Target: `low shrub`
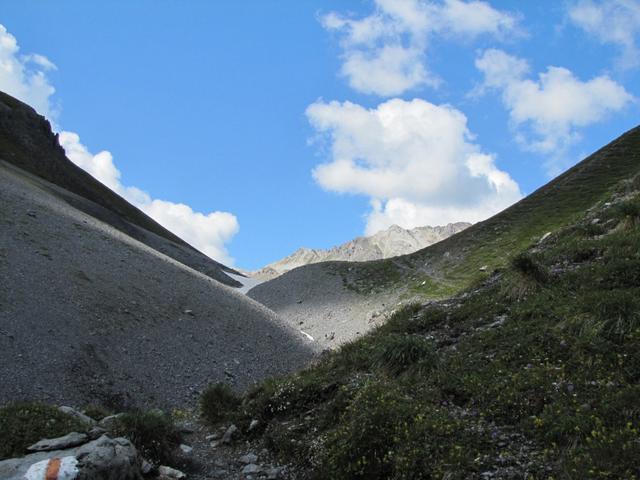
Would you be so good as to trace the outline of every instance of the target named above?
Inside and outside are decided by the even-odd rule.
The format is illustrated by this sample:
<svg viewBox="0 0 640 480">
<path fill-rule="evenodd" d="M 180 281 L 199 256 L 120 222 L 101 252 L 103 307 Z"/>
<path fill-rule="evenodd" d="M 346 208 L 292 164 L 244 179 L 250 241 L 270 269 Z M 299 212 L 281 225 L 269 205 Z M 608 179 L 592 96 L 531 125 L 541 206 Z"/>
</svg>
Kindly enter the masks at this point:
<svg viewBox="0 0 640 480">
<path fill-rule="evenodd" d="M 44 438 L 53 438 L 65 435 L 71 432 L 86 432 L 86 426 L 77 419 L 60 411 L 55 407 L 38 403 L 15 402 L 0 408 L 0 460 L 25 454 L 27 447 Z"/>
<path fill-rule="evenodd" d="M 202 417 L 210 424 L 215 424 L 224 419 L 236 410 L 240 403 L 240 399 L 227 384 L 219 383 L 211 385 L 205 390 L 200 399 L 200 412 Z"/>
<path fill-rule="evenodd" d="M 136 447 L 142 456 L 152 462 L 158 464 L 172 463 L 174 459 L 174 450 L 180 442 L 181 437 L 170 416 L 158 410 L 154 410 L 146 412 L 137 412 L 127 413 L 119 417 L 114 433 L 117 436 L 127 437 Z"/>
<path fill-rule="evenodd" d="M 110 410 L 100 405 L 89 405 L 83 410 L 84 414 L 97 421 L 99 421 L 104 418 L 114 413 Z"/>
<path fill-rule="evenodd" d="M 548 277 L 548 274 L 545 268 L 538 262 L 527 252 L 524 252 L 512 257 L 511 264 L 514 270 L 518 272 L 525 277 L 540 283 L 545 283 Z"/>
</svg>

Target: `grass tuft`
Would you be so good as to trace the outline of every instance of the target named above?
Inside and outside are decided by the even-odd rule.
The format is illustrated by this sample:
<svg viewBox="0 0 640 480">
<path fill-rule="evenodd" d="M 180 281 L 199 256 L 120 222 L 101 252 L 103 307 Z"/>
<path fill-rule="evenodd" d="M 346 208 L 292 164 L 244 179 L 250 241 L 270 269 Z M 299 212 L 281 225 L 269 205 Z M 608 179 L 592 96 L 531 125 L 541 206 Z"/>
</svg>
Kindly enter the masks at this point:
<svg viewBox="0 0 640 480">
<path fill-rule="evenodd" d="M 200 399 L 200 412 L 203 419 L 212 426 L 216 424 L 236 411 L 240 404 L 240 399 L 227 384 L 221 383 L 217 383 L 206 388 Z"/>
</svg>

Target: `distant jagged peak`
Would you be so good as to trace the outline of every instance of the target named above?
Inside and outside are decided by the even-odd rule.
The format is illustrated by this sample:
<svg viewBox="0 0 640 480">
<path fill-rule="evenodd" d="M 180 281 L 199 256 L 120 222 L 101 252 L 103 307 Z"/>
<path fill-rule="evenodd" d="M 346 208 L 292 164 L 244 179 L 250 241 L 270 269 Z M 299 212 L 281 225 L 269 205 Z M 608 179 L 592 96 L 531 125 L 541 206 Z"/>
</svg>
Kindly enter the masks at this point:
<svg viewBox="0 0 640 480">
<path fill-rule="evenodd" d="M 300 248 L 290 255 L 280 260 L 267 265 L 261 269 L 252 273 L 252 276 L 266 281 L 274 278 L 288 271 L 301 266 L 327 261 L 365 261 L 376 260 L 411 253 L 438 242 L 472 225 L 466 222 L 457 222 L 439 226 L 424 226 L 407 229 L 395 224 L 370 236 L 358 237 L 338 246 L 327 249 Z"/>
</svg>

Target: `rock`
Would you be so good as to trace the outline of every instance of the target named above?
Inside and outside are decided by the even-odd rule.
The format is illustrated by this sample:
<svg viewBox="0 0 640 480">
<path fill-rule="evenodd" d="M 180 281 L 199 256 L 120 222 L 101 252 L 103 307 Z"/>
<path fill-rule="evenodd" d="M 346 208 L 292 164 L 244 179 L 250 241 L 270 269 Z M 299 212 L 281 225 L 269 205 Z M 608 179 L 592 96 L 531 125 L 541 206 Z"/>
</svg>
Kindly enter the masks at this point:
<svg viewBox="0 0 640 480">
<path fill-rule="evenodd" d="M 99 438 L 103 435 L 107 433 L 106 429 L 103 428 L 98 426 L 94 426 L 89 430 L 87 434 L 90 440 L 95 440 Z"/>
<path fill-rule="evenodd" d="M 487 271 L 488 267 L 487 265 L 484 265 L 479 268 L 479 271 L 483 272 Z"/>
<path fill-rule="evenodd" d="M 25 479 L 30 480 L 73 480 L 77 478 L 79 471 L 77 467 L 77 459 L 73 456 L 68 456 L 61 458 L 56 457 L 38 462 L 30 466 L 24 476 Z M 54 479 L 50 474 L 51 471 L 58 471 Z"/>
<path fill-rule="evenodd" d="M 123 413 L 118 413 L 120 414 L 111 415 L 104 418 L 98 422 L 98 426 L 107 430 L 108 431 L 112 431 L 116 426 L 118 422 L 118 419 L 124 415 Z"/>
<path fill-rule="evenodd" d="M 64 436 L 51 439 L 43 439 L 27 448 L 28 451 L 34 452 L 45 451 L 62 450 L 77 446 L 86 443 L 90 438 L 84 433 L 73 432 Z"/>
<path fill-rule="evenodd" d="M 237 432 L 238 430 L 236 426 L 235 425 L 231 425 L 226 431 L 223 436 L 222 441 L 223 443 L 227 444 L 231 443 L 232 440 L 234 436 Z"/>
<path fill-rule="evenodd" d="M 258 427 L 259 423 L 259 421 L 255 419 L 253 419 L 250 423 L 248 430 L 250 432 L 254 430 Z"/>
<path fill-rule="evenodd" d="M 283 471 L 283 467 L 273 467 L 266 471 L 267 476 L 267 480 L 276 480 L 280 478 L 281 478 Z"/>
<path fill-rule="evenodd" d="M 160 466 L 158 470 L 159 474 L 158 480 L 181 479 L 187 478 L 186 474 L 179 470 L 166 466 Z"/>
<path fill-rule="evenodd" d="M 58 410 L 64 413 L 74 417 L 81 421 L 85 424 L 89 426 L 94 426 L 98 423 L 94 419 L 88 416 L 83 413 L 78 411 L 71 407 L 67 406 L 59 406 Z"/>
<path fill-rule="evenodd" d="M 150 462 L 143 458 L 141 460 L 141 473 L 146 476 L 150 474 L 154 469 L 154 467 Z"/>
<path fill-rule="evenodd" d="M 193 310 L 187 309 L 182 313 L 192 316 L 194 316 L 194 314 Z"/>
<path fill-rule="evenodd" d="M 112 439 L 105 435 L 98 439 L 78 447 L 62 450 L 37 452 L 21 458 L 0 461 L 0 478 L 4 480 L 48 480 L 55 477 L 48 477 L 43 474 L 51 467 L 59 469 L 56 480 L 141 480 L 140 462 L 135 447 L 127 440 L 123 438 Z"/>
<path fill-rule="evenodd" d="M 208 441 L 216 440 L 220 438 L 221 436 L 222 435 L 218 432 L 213 432 L 215 433 L 206 436 L 205 439 Z"/>
<path fill-rule="evenodd" d="M 242 470 L 242 474 L 254 474 L 258 473 L 262 471 L 262 469 L 259 465 L 253 463 L 246 465 Z"/>
<path fill-rule="evenodd" d="M 118 438 L 112 439 L 105 435 L 94 441 L 86 444 L 79 448 L 76 454 L 78 462 L 79 475 L 77 480 L 137 480 L 141 478 L 140 461 L 136 449 L 130 441 L 124 438 Z"/>
<path fill-rule="evenodd" d="M 258 459 L 257 455 L 253 453 L 249 453 L 239 458 L 239 461 L 244 464 L 249 464 L 256 463 Z"/>
<path fill-rule="evenodd" d="M 214 478 L 217 478 L 224 479 L 228 478 L 228 471 L 224 469 L 216 469 L 212 474 Z"/>
<path fill-rule="evenodd" d="M 185 434 L 191 434 L 195 433 L 195 430 L 193 426 L 189 423 L 185 421 L 180 421 L 175 424 L 176 428 L 180 433 Z"/>
<path fill-rule="evenodd" d="M 552 232 L 547 232 L 539 239 L 538 243 L 540 244 L 542 243 L 547 239 L 548 239 Z"/>
<path fill-rule="evenodd" d="M 193 450 L 193 447 L 190 446 L 185 444 L 181 444 L 180 443 L 179 448 L 181 451 L 183 453 L 187 455 L 191 454 Z"/>
</svg>

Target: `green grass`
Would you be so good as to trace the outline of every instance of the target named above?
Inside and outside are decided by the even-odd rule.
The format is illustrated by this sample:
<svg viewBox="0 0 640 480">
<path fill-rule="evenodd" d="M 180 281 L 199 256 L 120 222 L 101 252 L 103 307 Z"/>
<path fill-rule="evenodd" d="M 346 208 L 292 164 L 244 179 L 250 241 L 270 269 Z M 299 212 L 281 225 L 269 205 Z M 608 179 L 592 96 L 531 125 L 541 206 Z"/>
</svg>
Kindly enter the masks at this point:
<svg viewBox="0 0 640 480">
<path fill-rule="evenodd" d="M 16 402 L 0 408 L 0 460 L 25 455 L 27 447 L 44 438 L 54 438 L 65 435 L 71 432 L 86 432 L 86 425 L 70 415 L 61 412 L 55 407 L 37 403 Z"/>
<path fill-rule="evenodd" d="M 505 257 L 503 265 L 491 282 L 476 284 L 464 295 L 443 302 L 415 303 L 398 310 L 383 326 L 325 356 L 318 364 L 292 376 L 269 380 L 245 397 L 240 415 L 261 420 L 265 441 L 284 460 L 294 462 L 307 472 L 308 478 L 362 479 L 473 479 L 491 471 L 495 478 L 568 479 L 640 479 L 637 460 L 640 456 L 640 305 L 640 227 L 638 212 L 640 180 L 625 181 L 609 200 L 605 196 L 592 211 L 559 228 L 542 245 L 527 241 L 526 247 Z"/>
<path fill-rule="evenodd" d="M 546 232 L 553 232 L 576 220 L 589 208 L 609 195 L 613 186 L 636 175 L 640 170 L 640 130 L 636 129 L 624 135 L 516 204 L 495 216 L 443 241 L 412 254 L 391 259 L 355 264 L 332 264 L 342 277 L 347 288 L 363 294 L 372 294 L 396 289 L 431 299 L 441 299 L 473 286 L 486 279 L 494 270 L 508 267 L 512 256 L 534 245 Z M 620 205 L 628 222 L 638 222 L 640 206 L 638 202 L 627 205 Z M 635 188 L 630 182 L 626 188 Z M 486 271 L 479 270 L 486 266 Z"/>
</svg>

